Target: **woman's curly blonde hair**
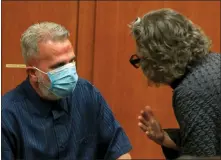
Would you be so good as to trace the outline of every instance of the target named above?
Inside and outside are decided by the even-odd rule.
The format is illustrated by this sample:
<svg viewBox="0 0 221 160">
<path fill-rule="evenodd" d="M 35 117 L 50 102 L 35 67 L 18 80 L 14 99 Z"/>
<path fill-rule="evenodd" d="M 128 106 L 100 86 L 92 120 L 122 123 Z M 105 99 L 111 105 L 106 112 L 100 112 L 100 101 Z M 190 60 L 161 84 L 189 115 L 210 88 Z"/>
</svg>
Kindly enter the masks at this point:
<svg viewBox="0 0 221 160">
<path fill-rule="evenodd" d="M 169 84 L 180 77 L 185 74 L 186 69 L 191 68 L 191 64 L 207 54 L 208 54 L 211 46 L 211 41 L 203 32 L 199 27 L 194 24 L 188 19 L 181 14 L 171 9 L 162 9 L 158 10 L 152 11 L 143 16 L 143 18 L 138 18 L 130 24 L 132 34 L 136 41 L 137 53 L 141 58 L 140 64 L 142 69 L 148 80 L 156 84 Z"/>
</svg>

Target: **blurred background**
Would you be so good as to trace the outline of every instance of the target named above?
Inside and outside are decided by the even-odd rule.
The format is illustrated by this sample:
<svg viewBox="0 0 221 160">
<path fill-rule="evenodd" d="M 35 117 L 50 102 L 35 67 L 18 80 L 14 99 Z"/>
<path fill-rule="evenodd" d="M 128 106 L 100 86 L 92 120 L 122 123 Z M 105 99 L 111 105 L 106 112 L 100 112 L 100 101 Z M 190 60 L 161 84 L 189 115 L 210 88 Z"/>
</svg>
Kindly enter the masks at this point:
<svg viewBox="0 0 221 160">
<path fill-rule="evenodd" d="M 96 86 L 101 92 L 114 112 L 114 114 L 125 130 L 130 139 L 133 146 L 132 157 L 138 159 L 160 159 L 164 158 L 161 147 L 148 140 L 138 127 L 137 122 L 137 118 L 140 112 L 146 105 L 150 105 L 153 109 L 157 118 L 161 123 L 164 128 L 173 128 L 178 127 L 172 108 L 172 90 L 168 87 L 159 87 L 161 88 L 148 87 L 147 82 L 141 71 L 132 67 L 129 62 L 130 56 L 135 53 L 135 45 L 131 36 L 127 25 L 138 17 L 142 17 L 146 12 L 157 9 L 164 8 L 172 8 L 182 13 L 188 17 L 195 23 L 201 26 L 206 33 L 213 41 L 213 46 L 212 50 L 215 52 L 220 52 L 220 1 L 61 1 L 2 1 L 2 84 L 2 95 L 15 87 L 26 78 L 26 73 L 25 69 L 6 68 L 6 64 L 23 64 L 23 61 L 20 48 L 20 36 L 29 26 L 37 22 L 46 21 L 52 21 L 64 25 L 71 33 L 71 41 L 75 49 L 75 53 L 77 56 L 77 69 L 80 76 L 88 80 Z"/>
</svg>

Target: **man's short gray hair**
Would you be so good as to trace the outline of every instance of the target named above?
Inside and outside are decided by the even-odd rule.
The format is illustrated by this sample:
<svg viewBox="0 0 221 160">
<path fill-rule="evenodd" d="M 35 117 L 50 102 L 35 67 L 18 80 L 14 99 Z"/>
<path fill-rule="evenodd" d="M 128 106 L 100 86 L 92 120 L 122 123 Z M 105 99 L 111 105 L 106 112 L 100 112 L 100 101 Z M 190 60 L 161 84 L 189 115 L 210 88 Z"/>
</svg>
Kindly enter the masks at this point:
<svg viewBox="0 0 221 160">
<path fill-rule="evenodd" d="M 22 54 L 25 62 L 26 64 L 29 59 L 29 58 L 37 55 L 38 51 L 38 43 L 41 42 L 49 40 L 53 40 L 54 41 L 59 40 L 63 40 L 68 38 L 69 36 L 69 32 L 66 28 L 61 25 L 51 22 L 40 22 L 42 23 L 38 23 L 34 24 L 31 26 L 22 34 L 20 42 L 21 42 L 21 46 Z"/>
</svg>

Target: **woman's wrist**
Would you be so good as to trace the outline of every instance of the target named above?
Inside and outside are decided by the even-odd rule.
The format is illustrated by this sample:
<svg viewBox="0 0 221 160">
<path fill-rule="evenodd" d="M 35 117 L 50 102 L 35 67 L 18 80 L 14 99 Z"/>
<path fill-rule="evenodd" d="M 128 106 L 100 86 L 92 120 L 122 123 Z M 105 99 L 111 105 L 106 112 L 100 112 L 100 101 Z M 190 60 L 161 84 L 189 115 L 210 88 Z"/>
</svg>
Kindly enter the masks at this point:
<svg viewBox="0 0 221 160">
<path fill-rule="evenodd" d="M 164 133 L 164 137 L 163 135 L 164 138 L 161 145 L 165 147 L 177 150 L 179 150 L 179 148 L 175 143 L 169 136 L 167 132 L 163 131 Z"/>
</svg>

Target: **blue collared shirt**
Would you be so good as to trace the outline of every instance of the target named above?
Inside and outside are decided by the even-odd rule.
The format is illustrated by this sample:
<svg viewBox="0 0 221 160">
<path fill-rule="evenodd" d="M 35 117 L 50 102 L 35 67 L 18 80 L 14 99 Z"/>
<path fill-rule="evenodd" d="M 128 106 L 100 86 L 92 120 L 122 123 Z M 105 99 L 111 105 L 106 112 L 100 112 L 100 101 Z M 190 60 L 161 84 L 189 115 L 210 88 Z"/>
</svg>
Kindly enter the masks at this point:
<svg viewBox="0 0 221 160">
<path fill-rule="evenodd" d="M 9 92 L 2 97 L 2 119 L 1 123 L 2 127 L 2 159 L 5 160 L 17 159 L 34 160 L 71 160 L 116 159 L 120 156 L 130 151 L 132 148 L 127 136 L 118 122 L 114 117 L 110 109 L 102 96 L 98 90 L 86 80 L 79 79 L 76 87 L 71 96 L 64 99 L 56 101 L 49 101 L 41 99 L 30 84 L 28 78 L 25 81 L 13 90 Z"/>
</svg>

